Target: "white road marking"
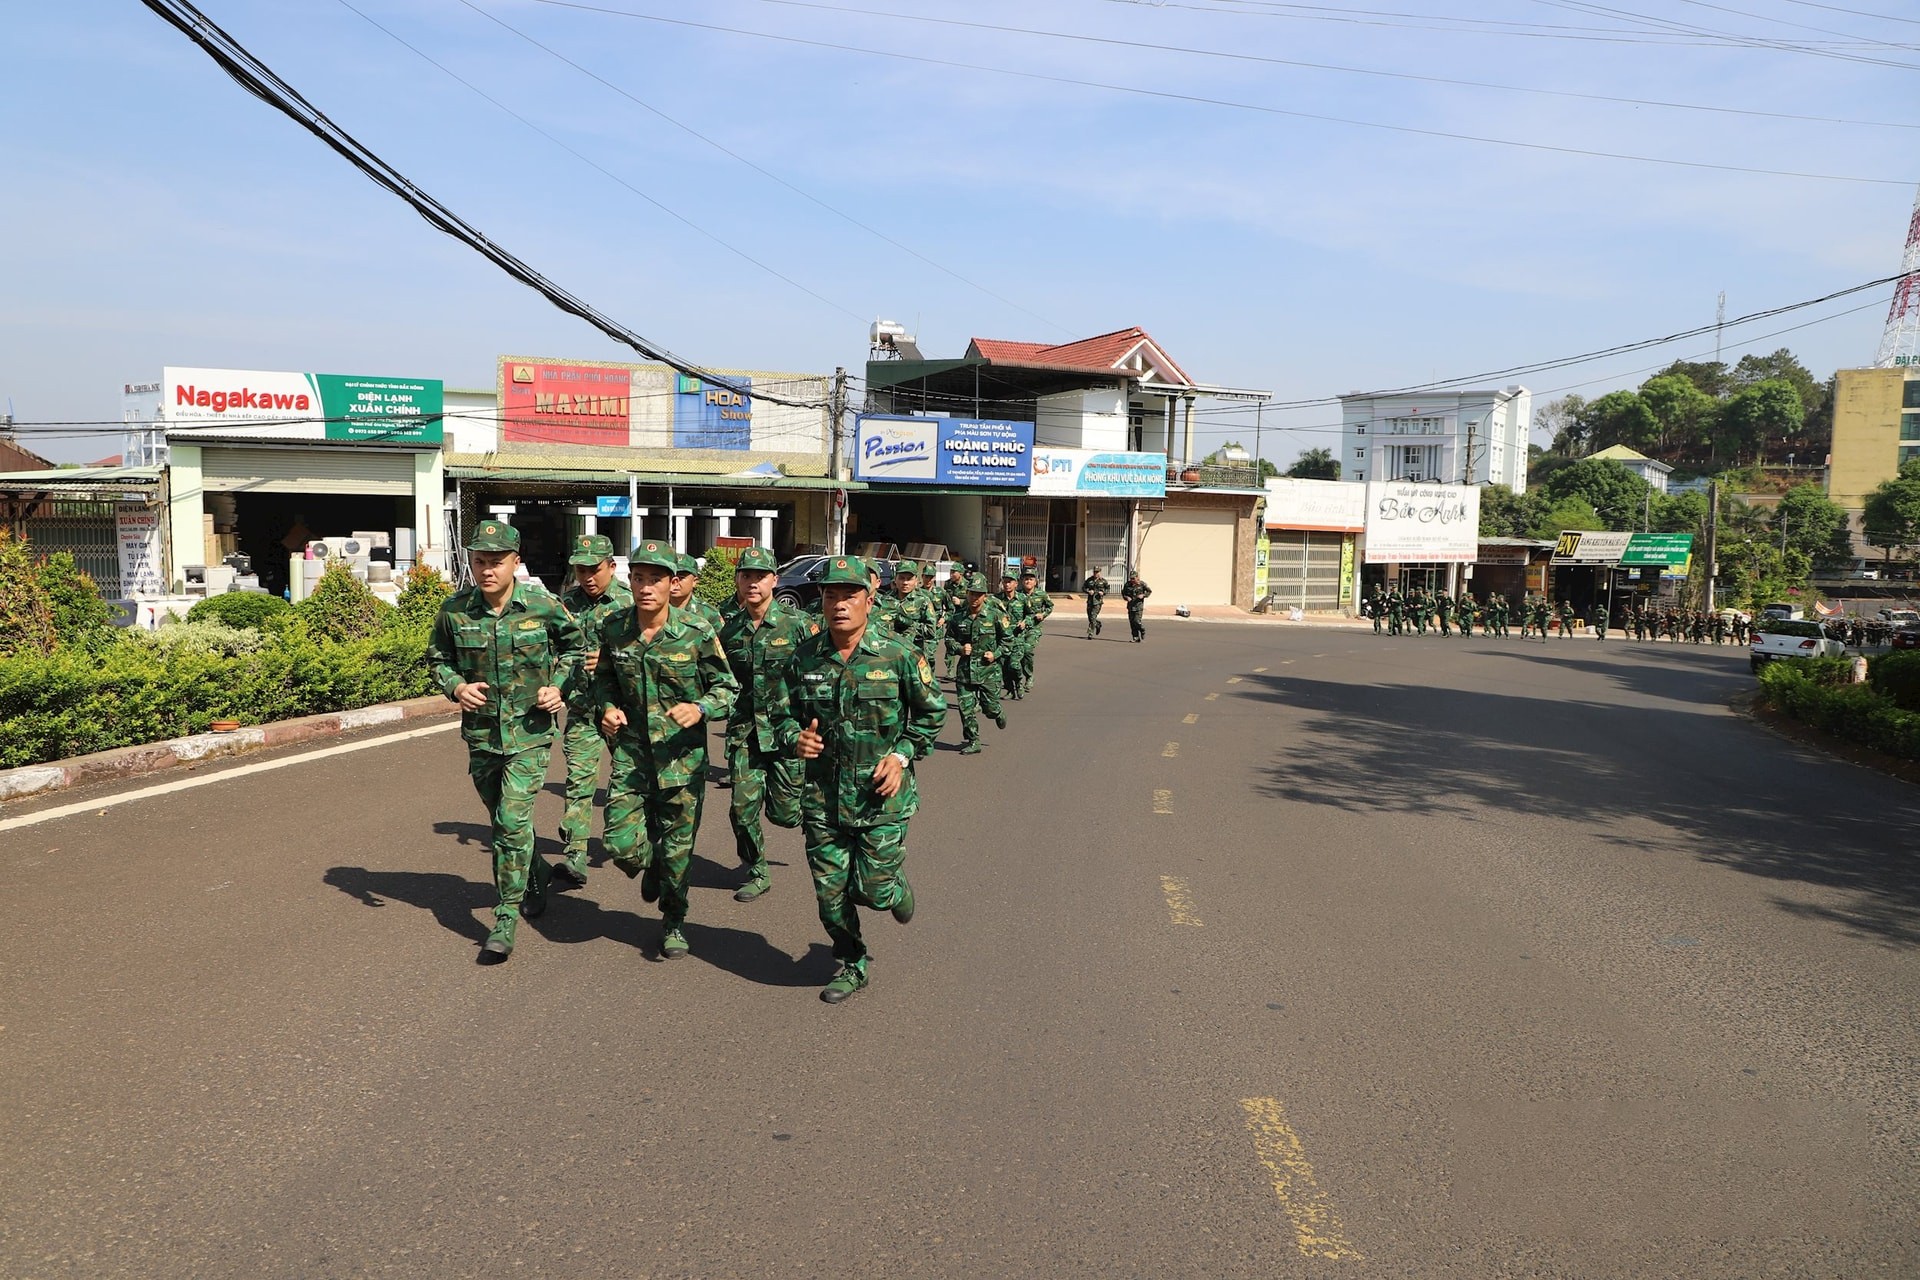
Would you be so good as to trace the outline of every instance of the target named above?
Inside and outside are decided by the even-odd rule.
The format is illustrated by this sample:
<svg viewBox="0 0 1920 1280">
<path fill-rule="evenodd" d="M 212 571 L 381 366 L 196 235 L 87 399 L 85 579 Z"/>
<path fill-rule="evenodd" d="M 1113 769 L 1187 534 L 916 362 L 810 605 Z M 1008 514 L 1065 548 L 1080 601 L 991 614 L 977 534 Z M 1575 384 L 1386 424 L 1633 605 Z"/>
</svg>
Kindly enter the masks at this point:
<svg viewBox="0 0 1920 1280">
<path fill-rule="evenodd" d="M 27 827 L 62 818 L 102 810 L 122 804 L 204 786 L 228 780 L 449 731 L 460 727 L 457 719 L 444 723 L 369 740 L 339 745 L 277 759 L 179 779 L 123 793 L 0 820 L 0 832 Z"/>
</svg>

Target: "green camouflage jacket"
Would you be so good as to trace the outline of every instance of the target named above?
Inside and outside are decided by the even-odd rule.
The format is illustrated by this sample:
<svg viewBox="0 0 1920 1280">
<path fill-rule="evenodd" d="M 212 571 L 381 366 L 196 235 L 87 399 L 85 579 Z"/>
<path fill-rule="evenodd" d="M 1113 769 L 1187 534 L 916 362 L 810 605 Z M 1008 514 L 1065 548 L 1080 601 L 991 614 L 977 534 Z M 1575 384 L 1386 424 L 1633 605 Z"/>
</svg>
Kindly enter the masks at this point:
<svg viewBox="0 0 1920 1280">
<path fill-rule="evenodd" d="M 723 613 L 712 604 L 696 594 L 690 598 L 686 608 L 704 621 L 717 634 L 724 622 Z"/>
<path fill-rule="evenodd" d="M 1151 588 L 1142 580 L 1136 579 L 1123 585 L 1121 593 L 1130 610 L 1138 610 L 1144 607 L 1145 600 L 1152 594 Z"/>
<path fill-rule="evenodd" d="M 1033 627 L 1026 598 L 1016 587 L 1011 595 L 995 594 L 989 598 L 1004 611 L 1007 621 L 1008 639 L 1016 644 L 1025 644 Z"/>
<path fill-rule="evenodd" d="M 593 679 L 596 712 L 618 706 L 629 719 L 615 741 L 641 759 L 650 760 L 658 786 L 685 786 L 702 777 L 707 759 L 708 722 L 729 716 L 739 688 L 717 636 L 696 614 L 684 609 L 670 609 L 668 621 L 650 642 L 643 638 L 637 614 L 632 610 L 610 617 L 603 626 L 599 662 Z M 683 702 L 699 704 L 706 720 L 686 729 L 679 726 L 666 716 L 671 707 Z"/>
<path fill-rule="evenodd" d="M 610 582 L 605 593 L 597 599 L 588 595 L 576 582 L 568 586 L 561 595 L 561 602 L 579 623 L 584 638 L 584 654 L 598 654 L 602 626 L 608 617 L 633 607 L 631 591 L 616 575 Z M 583 662 L 577 671 L 573 683 L 566 691 L 569 711 L 585 715 L 593 712 L 592 674 Z"/>
<path fill-rule="evenodd" d="M 976 615 L 963 605 L 949 616 L 947 638 L 956 662 L 954 673 L 957 684 L 982 685 L 999 681 L 998 665 L 1009 639 L 1009 626 L 1006 614 L 994 597 L 987 597 Z M 961 646 L 970 644 L 974 649 L 972 655 L 961 655 Z"/>
<path fill-rule="evenodd" d="M 1029 630 L 1037 633 L 1041 621 L 1050 616 L 1054 609 L 1054 602 L 1045 589 L 1036 586 L 1033 590 L 1019 593 L 1032 620 Z"/>
<path fill-rule="evenodd" d="M 893 603 L 890 620 L 894 634 L 912 647 L 924 650 L 938 638 L 938 607 L 931 593 L 922 588 L 916 588 L 903 598 L 897 598 Z"/>
<path fill-rule="evenodd" d="M 819 629 L 808 615 L 776 600 L 770 603 L 766 617 L 757 627 L 743 608 L 730 615 L 718 636 L 740 691 L 728 720 L 727 741 L 734 745 L 751 740 L 758 749 L 768 752 L 780 750 L 770 714 L 775 689 L 802 642 Z"/>
<path fill-rule="evenodd" d="M 460 683 L 487 683 L 487 702 L 480 710 L 462 712 L 462 737 L 471 748 L 507 755 L 552 742 L 555 716 L 534 706 L 539 688 L 551 685 L 566 690 L 576 680 L 586 652 L 581 628 L 565 606 L 543 588 L 518 583 L 499 615 L 492 613 L 478 587 L 463 589 L 443 603 L 430 634 L 426 655 L 432 680 L 450 699 Z"/>
<path fill-rule="evenodd" d="M 1082 590 L 1089 602 L 1099 603 L 1104 601 L 1105 596 L 1111 588 L 1109 581 L 1096 571 L 1089 574 L 1083 582 Z"/>
<path fill-rule="evenodd" d="M 929 664 L 917 651 L 868 625 L 847 660 L 843 661 L 825 630 L 803 642 L 777 690 L 771 711 L 782 750 L 793 750 L 803 729 L 815 722 L 827 746 L 819 757 L 806 761 L 801 806 L 806 820 L 853 828 L 870 827 L 906 820 L 917 810 L 917 792 L 912 763 L 930 752 L 944 723 L 947 707 Z M 908 759 L 900 790 L 890 798 L 877 795 L 871 777 L 882 756 L 895 751 Z"/>
</svg>

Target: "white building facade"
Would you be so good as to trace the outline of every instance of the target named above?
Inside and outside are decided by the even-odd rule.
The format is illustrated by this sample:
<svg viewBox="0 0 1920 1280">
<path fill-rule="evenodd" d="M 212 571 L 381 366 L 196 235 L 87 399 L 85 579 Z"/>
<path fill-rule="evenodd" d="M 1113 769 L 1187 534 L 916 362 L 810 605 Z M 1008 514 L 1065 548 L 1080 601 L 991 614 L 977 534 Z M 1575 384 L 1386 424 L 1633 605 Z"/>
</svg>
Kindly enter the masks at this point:
<svg viewBox="0 0 1920 1280">
<path fill-rule="evenodd" d="M 1393 394 L 1353 393 L 1342 397 L 1342 441 L 1339 458 L 1342 479 L 1357 481 L 1410 481 L 1482 485 L 1493 483 L 1507 485 L 1517 494 L 1526 490 L 1531 401 L 1529 389 L 1517 385 L 1499 389 Z"/>
</svg>

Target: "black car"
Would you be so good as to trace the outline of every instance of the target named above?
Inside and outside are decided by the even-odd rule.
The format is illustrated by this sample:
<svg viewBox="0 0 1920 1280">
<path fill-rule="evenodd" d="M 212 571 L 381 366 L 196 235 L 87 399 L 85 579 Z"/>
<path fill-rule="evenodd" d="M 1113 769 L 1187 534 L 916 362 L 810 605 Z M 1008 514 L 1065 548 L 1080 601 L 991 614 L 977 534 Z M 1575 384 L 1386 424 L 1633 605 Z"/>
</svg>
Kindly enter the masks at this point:
<svg viewBox="0 0 1920 1280">
<path fill-rule="evenodd" d="M 1920 649 L 1920 624 L 1906 623 L 1894 628 L 1890 636 L 1890 646 L 1894 649 Z"/>
<path fill-rule="evenodd" d="M 775 599 L 795 608 L 806 608 L 818 600 L 821 591 L 819 580 L 830 557 L 822 554 L 808 554 L 794 558 L 780 569 L 774 592 Z M 881 590 L 890 589 L 893 579 L 893 563 L 885 560 L 871 561 L 879 570 Z"/>
</svg>

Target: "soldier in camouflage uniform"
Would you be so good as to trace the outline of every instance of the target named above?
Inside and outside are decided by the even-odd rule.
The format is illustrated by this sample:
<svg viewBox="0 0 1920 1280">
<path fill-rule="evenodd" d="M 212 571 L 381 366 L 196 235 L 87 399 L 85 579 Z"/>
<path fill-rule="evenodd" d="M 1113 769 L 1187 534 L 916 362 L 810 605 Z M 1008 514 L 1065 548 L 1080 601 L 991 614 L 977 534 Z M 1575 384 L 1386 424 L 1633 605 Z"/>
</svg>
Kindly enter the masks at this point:
<svg viewBox="0 0 1920 1280">
<path fill-rule="evenodd" d="M 935 655 L 938 632 L 937 606 L 932 593 L 919 586 L 920 566 L 915 561 L 903 560 L 896 564 L 892 593 L 881 593 L 892 597 L 892 608 L 889 620 L 891 632 L 916 652 L 932 660 Z"/>
<path fill-rule="evenodd" d="M 1049 593 L 1039 588 L 1036 569 L 1030 566 L 1022 569 L 1020 594 L 1026 610 L 1028 627 L 1021 649 L 1019 673 L 1021 696 L 1030 692 L 1034 677 L 1037 648 L 1043 637 L 1043 622 L 1054 611 L 1054 604 Z"/>
<path fill-rule="evenodd" d="M 727 619 L 719 638 L 739 688 L 726 733 L 727 758 L 732 779 L 729 815 L 739 857 L 748 877 L 734 895 L 736 901 L 753 901 L 771 888 L 760 814 L 777 827 L 794 828 L 800 824 L 801 761 L 779 747 L 769 712 L 777 686 L 802 641 L 819 630 L 807 615 L 773 599 L 778 566 L 772 552 L 755 546 L 744 551 L 736 567 L 736 608 Z"/>
<path fill-rule="evenodd" d="M 883 634 L 894 634 L 893 615 L 902 601 L 896 591 L 883 591 L 881 585 L 881 574 L 876 561 L 864 560 L 868 577 L 870 606 L 870 617 Z"/>
<path fill-rule="evenodd" d="M 1140 577 L 1137 571 L 1131 571 L 1121 593 L 1126 603 L 1127 614 L 1133 642 L 1143 642 L 1146 631 L 1144 624 L 1144 613 L 1145 601 L 1152 593 L 1151 588 Z"/>
<path fill-rule="evenodd" d="M 948 636 L 952 618 L 968 609 L 966 584 L 973 571 L 969 564 L 964 566 L 956 565 L 951 570 L 943 593 L 945 598 L 943 613 L 942 636 Z M 946 672 L 951 677 L 957 668 L 958 652 L 957 647 L 949 637 L 946 646 Z"/>
<path fill-rule="evenodd" d="M 903 870 L 908 821 L 918 808 L 913 763 L 930 752 L 944 722 L 946 707 L 928 661 L 919 652 L 870 626 L 871 595 L 858 557 L 835 557 L 821 579 L 828 630 L 803 642 L 775 696 L 773 716 L 779 741 L 805 761 L 801 821 L 821 919 L 842 969 L 821 992 L 822 1001 L 837 1004 L 868 985 L 869 952 L 862 936 L 858 907 L 888 911 L 903 925 L 912 919 L 917 904 Z"/>
<path fill-rule="evenodd" d="M 1002 697 L 1018 701 L 1023 695 L 1020 674 L 1024 650 L 1031 621 L 1025 599 L 1017 590 L 1016 580 L 1010 575 L 1001 579 L 994 602 L 1007 616 L 1008 636 L 1000 651 Z"/>
<path fill-rule="evenodd" d="M 476 585 L 450 596 L 435 619 L 426 652 L 431 678 L 462 710 L 461 732 L 469 750 L 469 775 L 489 813 L 495 884 L 499 896 L 495 923 L 478 956 L 483 963 L 499 963 L 511 956 L 520 915 L 538 916 L 546 905 L 547 865 L 534 854 L 533 807 L 547 775 L 555 720 L 584 657 L 581 630 L 565 607 L 538 585 L 517 585 L 519 533 L 498 519 L 479 523 L 466 544 Z"/>
<path fill-rule="evenodd" d="M 672 608 L 690 610 L 717 633 L 724 620 L 719 610 L 697 594 L 699 566 L 694 557 L 686 553 L 675 553 L 676 560 L 670 593 Z"/>
<path fill-rule="evenodd" d="M 632 608 L 632 597 L 626 585 L 617 579 L 612 540 L 603 535 L 583 534 L 577 537 L 569 561 L 575 579 L 561 595 L 561 602 L 576 619 L 584 636 L 584 662 L 567 694 L 567 712 L 563 740 L 566 769 L 565 806 L 560 832 L 566 859 L 553 870 L 577 886 L 586 883 L 594 798 L 600 765 L 606 745 L 598 727 L 598 711 L 593 702 L 591 676 L 597 664 L 600 626 L 606 617 Z"/>
<path fill-rule="evenodd" d="M 692 611 L 671 607 L 671 584 L 678 560 L 670 545 L 650 540 L 634 547 L 629 563 L 634 609 L 605 620 L 594 682 L 602 729 L 612 740 L 612 764 L 603 843 L 610 859 L 630 877 L 642 876 L 642 898 L 660 903 L 663 923 L 662 955 L 670 960 L 689 950 L 682 928 L 687 912 L 686 878 L 706 784 L 708 721 L 729 716 L 739 688 L 715 632 Z"/>
<path fill-rule="evenodd" d="M 1004 614 L 987 595 L 984 576 L 976 572 L 965 580 L 966 604 L 949 618 L 948 651 L 954 656 L 956 696 L 963 730 L 962 754 L 978 754 L 981 749 L 976 708 L 984 709 L 1002 731 L 1007 725 L 1000 701 L 1001 667 L 999 656 L 1007 642 L 1007 622 Z"/>
<path fill-rule="evenodd" d="M 1101 573 L 1098 567 L 1093 567 L 1083 581 L 1082 590 L 1084 594 L 1087 619 L 1087 639 L 1097 638 L 1101 631 L 1100 617 L 1105 597 L 1111 589 L 1110 583 Z"/>
</svg>

